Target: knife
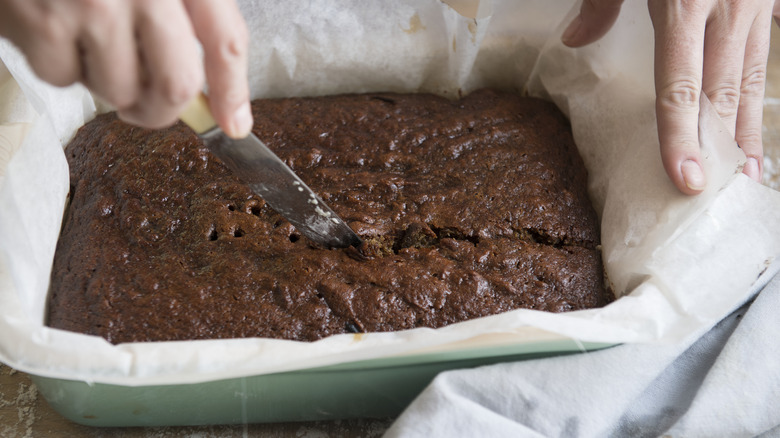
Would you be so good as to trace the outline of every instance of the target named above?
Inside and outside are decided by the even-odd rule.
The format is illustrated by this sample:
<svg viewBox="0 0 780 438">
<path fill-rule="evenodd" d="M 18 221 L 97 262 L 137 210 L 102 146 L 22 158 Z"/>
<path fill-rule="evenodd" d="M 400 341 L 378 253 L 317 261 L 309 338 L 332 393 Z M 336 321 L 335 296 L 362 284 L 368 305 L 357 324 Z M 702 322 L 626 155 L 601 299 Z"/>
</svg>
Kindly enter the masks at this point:
<svg viewBox="0 0 780 438">
<path fill-rule="evenodd" d="M 197 133 L 212 154 L 219 158 L 236 176 L 249 186 L 252 191 L 264 199 L 275 211 L 283 216 L 300 232 L 314 242 L 328 248 L 358 247 L 362 242 L 358 235 L 309 188 L 302 180 L 257 137 L 251 133 L 245 139 L 233 139 L 226 135 L 219 127 L 210 112 L 206 96 L 201 92 L 180 115 L 180 119 Z"/>
</svg>

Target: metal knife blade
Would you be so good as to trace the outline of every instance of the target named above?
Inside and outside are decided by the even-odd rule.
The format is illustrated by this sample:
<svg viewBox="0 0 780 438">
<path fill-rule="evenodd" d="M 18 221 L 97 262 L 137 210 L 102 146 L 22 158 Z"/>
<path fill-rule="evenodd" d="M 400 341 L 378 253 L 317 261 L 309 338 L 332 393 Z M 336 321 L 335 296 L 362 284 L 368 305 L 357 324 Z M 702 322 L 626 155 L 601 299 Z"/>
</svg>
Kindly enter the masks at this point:
<svg viewBox="0 0 780 438">
<path fill-rule="evenodd" d="M 362 242 L 358 235 L 309 188 L 301 179 L 258 138 L 253 134 L 239 140 L 231 138 L 222 131 L 208 114 L 210 120 L 202 121 L 204 108 L 208 111 L 206 99 L 201 94 L 200 101 L 192 105 L 182 114 L 181 119 L 196 131 L 210 151 L 216 156 L 272 208 L 287 219 L 297 230 L 314 242 L 329 248 L 341 248 L 351 246 L 359 246 Z M 198 113 L 197 118 L 192 116 L 193 112 Z"/>
</svg>

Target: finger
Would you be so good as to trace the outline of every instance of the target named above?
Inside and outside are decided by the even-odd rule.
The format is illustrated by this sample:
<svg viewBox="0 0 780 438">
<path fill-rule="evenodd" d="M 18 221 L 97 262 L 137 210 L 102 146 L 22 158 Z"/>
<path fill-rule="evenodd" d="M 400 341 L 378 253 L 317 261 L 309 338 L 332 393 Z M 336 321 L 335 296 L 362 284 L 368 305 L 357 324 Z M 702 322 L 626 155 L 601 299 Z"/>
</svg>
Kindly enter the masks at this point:
<svg viewBox="0 0 780 438">
<path fill-rule="evenodd" d="M 163 127 L 174 123 L 185 106 L 202 87 L 203 74 L 199 59 L 196 39 L 187 12 L 178 0 L 138 0 L 131 3 L 135 6 L 136 24 L 136 32 L 140 55 L 142 73 L 140 98 L 134 105 L 119 112 L 120 116 L 129 122 L 152 128 Z"/>
<path fill-rule="evenodd" d="M 57 8 L 60 4 L 39 4 L 39 2 L 17 2 L 17 9 L 18 15 L 12 17 L 7 16 L 0 20 L 3 24 L 3 34 L 6 35 L 20 47 L 33 70 L 42 79 L 56 86 L 66 86 L 81 80 L 81 72 L 80 55 L 77 43 L 76 27 L 73 22 L 65 19 Z"/>
<path fill-rule="evenodd" d="M 96 94 L 118 109 L 122 110 L 133 105 L 139 97 L 140 89 L 139 61 L 130 8 L 127 2 L 93 2 L 90 10 L 85 12 L 86 26 L 80 39 L 83 50 L 83 82 Z"/>
<path fill-rule="evenodd" d="M 659 140 L 664 167 L 671 180 L 680 191 L 686 194 L 695 194 L 701 192 L 707 183 L 701 164 L 701 156 L 698 139 L 698 116 L 702 79 L 703 49 L 707 11 L 692 2 L 670 7 L 654 1 L 649 1 L 650 14 L 655 31 L 655 68 L 656 110 Z"/>
<path fill-rule="evenodd" d="M 235 2 L 219 0 L 187 0 L 186 6 L 191 17 L 196 33 L 204 49 L 204 61 L 209 93 L 210 106 L 216 121 L 229 136 L 236 138 L 244 138 L 251 130 L 253 121 L 250 106 L 247 70 L 248 34 L 245 23 Z"/>
<path fill-rule="evenodd" d="M 574 18 L 562 35 L 562 40 L 565 45 L 572 47 L 580 47 L 596 41 L 605 35 L 614 24 L 618 17 L 623 0 L 584 0 L 581 7 L 580 14 Z"/>
<path fill-rule="evenodd" d="M 744 61 L 744 68 L 741 80 L 740 98 L 736 124 L 736 140 L 747 157 L 747 162 L 743 170 L 746 175 L 757 181 L 761 182 L 763 171 L 763 151 L 762 132 L 763 100 L 765 88 L 766 72 L 770 43 L 770 35 L 772 23 L 771 15 L 768 10 L 760 14 L 754 21 L 749 33 L 747 40 Z"/>
<path fill-rule="evenodd" d="M 712 103 L 730 133 L 735 136 L 737 113 L 740 101 L 740 92 L 745 54 L 745 46 L 751 22 L 755 17 L 746 17 L 733 11 L 715 8 L 706 27 L 703 68 L 702 89 Z"/>
</svg>

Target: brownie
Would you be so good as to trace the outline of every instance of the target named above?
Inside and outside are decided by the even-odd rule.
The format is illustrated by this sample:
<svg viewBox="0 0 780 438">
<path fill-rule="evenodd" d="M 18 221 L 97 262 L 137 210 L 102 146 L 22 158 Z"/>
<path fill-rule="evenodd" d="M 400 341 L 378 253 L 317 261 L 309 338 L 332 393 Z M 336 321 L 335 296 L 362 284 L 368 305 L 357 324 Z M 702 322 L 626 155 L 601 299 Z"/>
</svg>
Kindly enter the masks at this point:
<svg viewBox="0 0 780 438">
<path fill-rule="evenodd" d="M 550 102 L 492 90 L 480 90 L 456 101 L 429 94 L 366 94 L 253 101 L 254 131 L 365 241 L 360 248 L 328 249 L 313 244 L 230 172 L 184 124 L 162 130 L 146 130 L 123 123 L 113 113 L 101 115 L 81 128 L 66 149 L 71 179 L 71 197 L 56 252 L 51 280 L 47 323 L 52 327 L 105 337 L 111 343 L 246 337 L 263 337 L 310 341 L 338 333 L 395 331 L 417 327 L 437 327 L 520 308 L 559 312 L 603 306 L 614 298 L 604 287 L 597 218 L 586 192 L 587 175 L 565 116 Z"/>
</svg>

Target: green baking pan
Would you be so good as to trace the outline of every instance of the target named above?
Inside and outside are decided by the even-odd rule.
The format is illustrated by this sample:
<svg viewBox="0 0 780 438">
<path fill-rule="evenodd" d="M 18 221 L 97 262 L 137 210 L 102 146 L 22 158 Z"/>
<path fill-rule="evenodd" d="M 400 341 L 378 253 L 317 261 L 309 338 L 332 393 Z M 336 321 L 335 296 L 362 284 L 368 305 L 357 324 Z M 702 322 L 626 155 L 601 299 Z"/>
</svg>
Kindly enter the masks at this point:
<svg viewBox="0 0 780 438">
<path fill-rule="evenodd" d="M 513 361 L 592 351 L 615 345 L 602 343 L 584 343 L 569 339 L 559 339 L 470 349 L 374 359 L 294 371 L 234 378 L 191 384 L 140 386 L 126 386 L 66 380 L 32 375 L 32 380 L 53 409 L 73 422 L 91 426 L 170 426 L 259 423 L 328 420 L 355 418 L 379 418 L 396 416 L 442 371 Z"/>
</svg>

